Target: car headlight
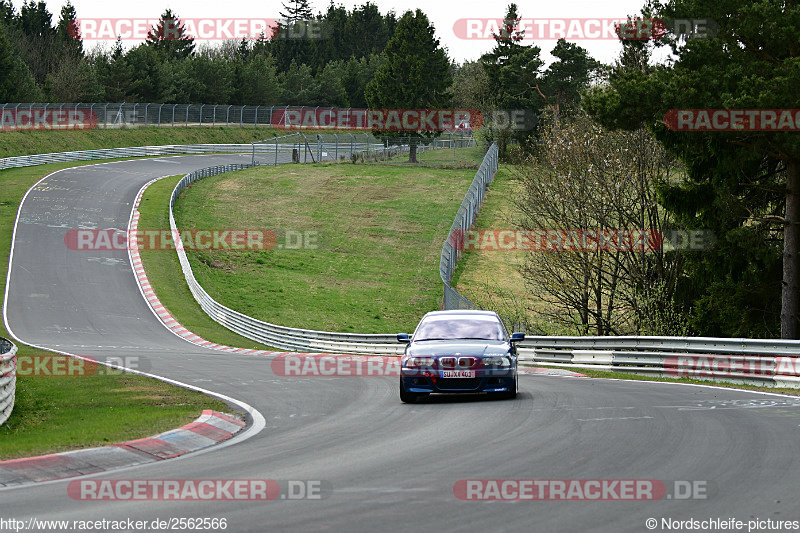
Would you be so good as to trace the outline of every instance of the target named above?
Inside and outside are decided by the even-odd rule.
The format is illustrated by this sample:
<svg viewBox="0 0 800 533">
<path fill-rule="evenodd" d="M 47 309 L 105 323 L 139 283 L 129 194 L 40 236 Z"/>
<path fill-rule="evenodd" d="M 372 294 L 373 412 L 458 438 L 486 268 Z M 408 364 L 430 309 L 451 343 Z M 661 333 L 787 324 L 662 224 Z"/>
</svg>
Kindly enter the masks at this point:
<svg viewBox="0 0 800 533">
<path fill-rule="evenodd" d="M 406 360 L 404 366 L 408 368 L 431 368 L 435 367 L 436 361 L 435 357 L 411 357 Z"/>
<path fill-rule="evenodd" d="M 511 367 L 511 362 L 509 357 L 495 356 L 483 357 L 483 362 L 485 367 Z"/>
</svg>

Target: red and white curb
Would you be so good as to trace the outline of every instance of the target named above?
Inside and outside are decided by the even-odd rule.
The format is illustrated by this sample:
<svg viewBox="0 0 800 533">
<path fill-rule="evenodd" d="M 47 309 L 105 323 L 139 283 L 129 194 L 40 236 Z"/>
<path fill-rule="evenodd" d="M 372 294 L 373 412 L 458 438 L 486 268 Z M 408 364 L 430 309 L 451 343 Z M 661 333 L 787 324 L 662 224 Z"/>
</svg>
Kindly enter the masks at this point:
<svg viewBox="0 0 800 533">
<path fill-rule="evenodd" d="M 229 439 L 245 427 L 245 422 L 233 416 L 206 409 L 194 422 L 177 429 L 168 431 L 151 437 L 103 447 L 79 450 L 36 457 L 0 461 L 0 487 L 16 486 L 29 483 L 50 481 L 97 473 L 129 466 L 134 466 L 169 459 L 200 450 Z"/>
</svg>

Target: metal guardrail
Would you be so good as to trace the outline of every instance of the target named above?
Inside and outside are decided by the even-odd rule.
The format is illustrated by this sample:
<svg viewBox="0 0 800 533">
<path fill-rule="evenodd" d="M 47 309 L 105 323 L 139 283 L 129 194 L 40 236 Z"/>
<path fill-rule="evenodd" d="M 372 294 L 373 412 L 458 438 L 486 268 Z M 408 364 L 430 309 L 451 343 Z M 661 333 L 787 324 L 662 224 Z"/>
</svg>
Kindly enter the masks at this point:
<svg viewBox="0 0 800 533">
<path fill-rule="evenodd" d="M 443 247 L 440 259 L 440 274 L 444 287 L 443 307 L 447 310 L 454 309 L 472 309 L 478 307 L 460 294 L 450 285 L 461 251 L 453 247 L 452 236 L 461 235 L 470 228 L 474 222 L 488 186 L 492 181 L 498 169 L 498 145 L 494 142 L 487 152 L 463 201 L 460 206 Z"/>
<path fill-rule="evenodd" d="M 519 344 L 518 351 L 521 360 L 544 364 L 673 378 L 688 378 L 774 387 L 800 388 L 800 341 L 735 338 L 678 337 L 586 337 L 534 336 Z"/>
<path fill-rule="evenodd" d="M 242 336 L 276 348 L 309 352 L 358 353 L 393 355 L 403 353 L 404 345 L 397 343 L 395 334 L 352 334 L 310 330 L 280 326 L 255 319 L 224 306 L 212 298 L 196 280 L 185 252 L 179 238 L 175 239 L 177 252 L 183 273 L 192 294 L 203 310 L 215 321 Z M 227 165 L 202 169 L 187 175 L 179 181 L 172 193 L 170 200 L 170 228 L 174 235 L 178 230 L 174 216 L 175 201 L 186 186 L 202 178 L 251 167 L 253 165 Z"/>
<path fill-rule="evenodd" d="M 254 146 L 250 144 L 192 144 L 188 145 L 170 145 L 129 147 L 52 153 L 9 157 L 0 159 L 0 169 L 34 166 L 52 163 L 71 162 L 120 158 L 194 154 L 231 153 L 265 153 L 272 154 L 275 150 L 275 144 Z M 283 153 L 292 151 L 296 144 L 281 144 L 278 149 Z"/>
<path fill-rule="evenodd" d="M 741 355 L 800 356 L 800 340 L 730 338 L 692 337 L 621 336 L 614 337 L 598 336 L 528 336 L 525 341 L 519 344 L 519 348 L 581 350 L 614 350 L 684 352 L 699 353 L 734 354 Z"/>
<path fill-rule="evenodd" d="M 16 358 L 17 348 L 11 341 L 0 337 L 0 425 L 6 422 L 12 412 L 15 400 L 16 376 Z"/>
<path fill-rule="evenodd" d="M 57 163 L 123 158 L 222 153 L 250 153 L 255 164 L 257 155 L 263 155 L 264 164 L 277 164 L 278 154 L 295 153 L 299 156 L 297 162 L 348 161 L 354 156 L 381 161 L 408 151 L 407 145 L 392 146 L 379 143 L 344 141 L 338 142 L 324 142 L 318 137 L 309 141 L 302 132 L 289 135 L 247 144 L 200 144 L 127 147 L 51 153 L 0 158 L 0 170 Z M 296 137 L 298 142 L 287 142 L 285 137 Z"/>
</svg>

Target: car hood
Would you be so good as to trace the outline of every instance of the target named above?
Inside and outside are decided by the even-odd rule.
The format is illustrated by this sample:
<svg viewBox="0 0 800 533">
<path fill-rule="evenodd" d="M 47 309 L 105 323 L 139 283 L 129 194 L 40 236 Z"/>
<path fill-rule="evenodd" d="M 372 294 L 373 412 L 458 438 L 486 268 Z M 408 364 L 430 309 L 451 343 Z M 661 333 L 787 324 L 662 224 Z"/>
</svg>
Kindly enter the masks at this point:
<svg viewBox="0 0 800 533">
<path fill-rule="evenodd" d="M 510 344 L 503 341 L 497 341 L 477 340 L 471 341 L 463 340 L 449 341 L 427 341 L 413 342 L 407 347 L 406 355 L 425 356 L 446 356 L 450 355 L 477 356 L 506 355 L 510 349 Z"/>
</svg>

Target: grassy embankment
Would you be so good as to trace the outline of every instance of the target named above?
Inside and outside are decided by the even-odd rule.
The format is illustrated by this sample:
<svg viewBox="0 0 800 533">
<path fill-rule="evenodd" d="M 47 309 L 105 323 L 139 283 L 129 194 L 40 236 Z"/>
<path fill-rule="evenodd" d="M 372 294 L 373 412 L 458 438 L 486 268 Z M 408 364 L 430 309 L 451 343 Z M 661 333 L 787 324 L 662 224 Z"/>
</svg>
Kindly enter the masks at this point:
<svg viewBox="0 0 800 533">
<path fill-rule="evenodd" d="M 413 167 L 341 164 L 258 168 L 204 179 L 187 190 L 177 202 L 176 213 L 179 228 L 230 228 L 275 230 L 279 244 L 270 251 L 192 251 L 189 256 L 198 281 L 218 301 L 245 314 L 277 324 L 321 330 L 367 333 L 387 333 L 412 330 L 423 313 L 440 307 L 441 285 L 438 270 L 441 248 L 456 211 L 474 175 L 474 170 L 454 170 Z M 298 240 L 286 236 L 312 236 L 312 247 L 293 248 Z"/>
</svg>

